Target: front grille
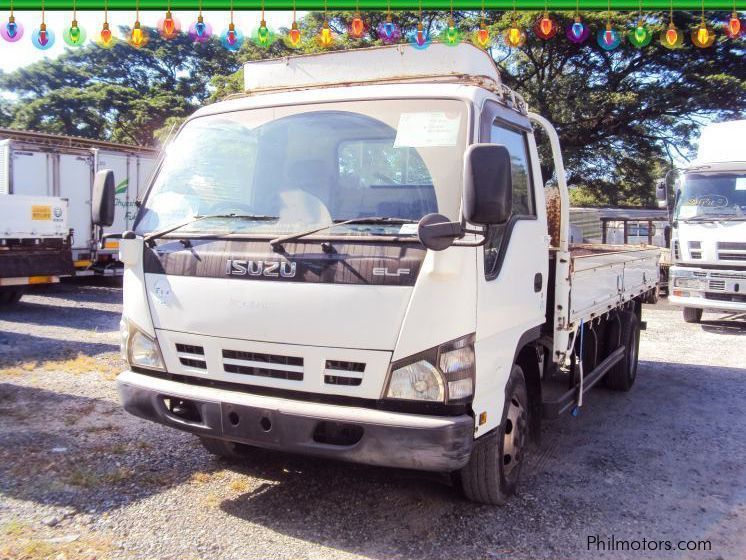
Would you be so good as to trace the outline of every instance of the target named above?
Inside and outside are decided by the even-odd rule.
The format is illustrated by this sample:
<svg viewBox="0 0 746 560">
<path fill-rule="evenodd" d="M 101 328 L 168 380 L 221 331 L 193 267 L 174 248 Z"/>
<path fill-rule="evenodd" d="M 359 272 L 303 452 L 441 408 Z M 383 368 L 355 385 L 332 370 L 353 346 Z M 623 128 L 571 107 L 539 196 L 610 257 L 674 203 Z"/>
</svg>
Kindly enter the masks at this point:
<svg viewBox="0 0 746 560">
<path fill-rule="evenodd" d="M 324 374 L 324 382 L 327 384 L 349 386 L 357 386 L 361 385 L 366 364 L 362 363 L 336 360 L 326 360 Z"/>
<path fill-rule="evenodd" d="M 200 346 L 190 345 L 177 343 L 176 346 L 177 351 L 179 352 L 198 355 L 204 355 L 204 348 Z"/>
<path fill-rule="evenodd" d="M 711 290 L 715 290 L 724 291 L 725 289 L 725 281 L 723 280 L 710 280 L 708 283 L 708 288 Z"/>
<path fill-rule="evenodd" d="M 180 363 L 184 366 L 197 369 L 206 370 L 206 362 L 204 358 L 204 348 L 200 346 L 178 343 L 175 346 Z"/>
<path fill-rule="evenodd" d="M 223 367 L 225 372 L 264 377 L 299 381 L 303 380 L 303 357 L 286 356 L 231 350 L 223 350 Z"/>
<path fill-rule="evenodd" d="M 717 246 L 718 252 L 718 259 L 723 260 L 727 260 L 746 261 L 746 243 L 740 242 L 718 242 Z"/>
<path fill-rule="evenodd" d="M 720 249 L 739 250 L 746 251 L 746 243 L 742 242 L 718 242 L 718 248 Z"/>
<path fill-rule="evenodd" d="M 746 294 L 731 294 L 709 293 L 705 293 L 705 298 L 711 300 L 731 302 L 746 303 Z"/>
<path fill-rule="evenodd" d="M 701 259 L 702 257 L 702 252 L 700 251 L 690 251 L 690 255 L 692 259 Z"/>
<path fill-rule="evenodd" d="M 746 252 L 742 253 L 737 253 L 723 252 L 721 251 L 717 253 L 720 260 L 731 260 L 746 261 Z"/>
<path fill-rule="evenodd" d="M 720 278 L 738 280 L 746 280 L 746 274 L 730 273 L 725 273 L 711 272 L 710 275 L 713 278 Z"/>
</svg>

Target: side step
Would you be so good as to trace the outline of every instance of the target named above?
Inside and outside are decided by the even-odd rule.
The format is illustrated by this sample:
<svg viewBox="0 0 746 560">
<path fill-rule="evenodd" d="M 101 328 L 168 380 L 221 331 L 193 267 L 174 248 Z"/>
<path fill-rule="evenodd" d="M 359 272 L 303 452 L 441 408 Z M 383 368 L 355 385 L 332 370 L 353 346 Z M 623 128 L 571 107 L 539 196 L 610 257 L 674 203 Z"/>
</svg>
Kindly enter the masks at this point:
<svg viewBox="0 0 746 560">
<path fill-rule="evenodd" d="M 577 388 L 574 387 L 561 394 L 559 397 L 551 400 L 544 400 L 542 404 L 542 414 L 544 419 L 552 419 L 557 417 L 572 407 L 575 403 L 577 399 Z M 614 366 L 623 359 L 626 349 L 623 345 L 615 350 L 606 358 L 591 372 L 585 375 L 583 384 L 584 390 L 584 394 L 602 379 L 605 374 Z"/>
</svg>

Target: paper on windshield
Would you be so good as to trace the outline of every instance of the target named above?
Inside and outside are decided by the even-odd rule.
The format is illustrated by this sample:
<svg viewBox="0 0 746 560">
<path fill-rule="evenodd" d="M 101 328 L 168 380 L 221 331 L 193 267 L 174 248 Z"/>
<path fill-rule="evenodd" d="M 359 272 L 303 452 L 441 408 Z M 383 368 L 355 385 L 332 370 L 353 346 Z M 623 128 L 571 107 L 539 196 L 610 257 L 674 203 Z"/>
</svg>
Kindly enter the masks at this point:
<svg viewBox="0 0 746 560">
<path fill-rule="evenodd" d="M 416 112 L 402 113 L 400 117 L 394 147 L 410 147 L 414 148 L 431 147 L 445 147 L 457 145 L 461 117 L 459 113 L 450 114 L 440 111 L 436 112 Z"/>
<path fill-rule="evenodd" d="M 745 191 L 746 189 L 746 177 L 737 177 L 736 180 L 735 190 L 738 191 Z"/>
</svg>

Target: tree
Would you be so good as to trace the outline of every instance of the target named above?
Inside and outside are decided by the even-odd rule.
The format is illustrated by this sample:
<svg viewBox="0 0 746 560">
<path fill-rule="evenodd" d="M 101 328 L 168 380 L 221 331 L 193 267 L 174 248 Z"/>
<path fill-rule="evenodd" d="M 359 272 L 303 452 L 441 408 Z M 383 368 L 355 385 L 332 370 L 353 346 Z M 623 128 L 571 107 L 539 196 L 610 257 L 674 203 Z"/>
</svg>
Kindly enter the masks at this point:
<svg viewBox="0 0 746 560">
<path fill-rule="evenodd" d="M 0 77 L 0 89 L 12 92 L 18 99 L 14 104 L 10 126 L 20 128 L 89 137 L 150 146 L 155 141 L 154 134 L 170 117 L 185 117 L 205 102 L 211 95 L 210 78 L 216 75 L 228 75 L 239 68 L 235 55 L 226 52 L 215 38 L 204 44 L 194 45 L 185 33 L 170 41 L 163 40 L 154 29 L 148 29 L 150 40 L 146 47 L 135 49 L 121 42 L 110 49 L 102 49 L 94 45 L 74 50 L 70 49 L 56 60 L 38 62 Z"/>
<path fill-rule="evenodd" d="M 744 61 L 744 42 L 726 39 L 720 30 L 716 44 L 708 49 L 698 49 L 691 45 L 672 51 L 659 44 L 657 38 L 667 22 L 662 14 L 650 14 L 655 41 L 641 50 L 625 44 L 610 53 L 599 47 L 593 34 L 586 44 L 578 46 L 562 38 L 546 41 L 532 38 L 515 53 L 495 52 L 506 83 L 525 96 L 533 110 L 549 118 L 557 128 L 562 144 L 569 183 L 577 189 L 576 198 L 604 205 L 654 205 L 654 178 L 661 177 L 677 158 L 688 156 L 701 124 L 713 120 L 743 118 L 746 101 L 746 65 Z M 687 34 L 699 23 L 697 17 L 677 11 L 675 24 Z M 583 20 L 595 30 L 603 29 L 607 20 L 605 13 L 586 13 Z M 630 30 L 630 17 L 623 13 L 612 13 L 611 22 L 616 29 Z M 491 29 L 498 34 L 510 25 L 510 13 L 491 20 Z M 562 32 L 572 21 L 572 13 L 554 14 Z M 530 27 L 539 14 L 520 14 L 518 22 L 524 29 Z M 717 29 L 725 19 L 725 14 L 709 14 L 710 23 Z"/>
</svg>

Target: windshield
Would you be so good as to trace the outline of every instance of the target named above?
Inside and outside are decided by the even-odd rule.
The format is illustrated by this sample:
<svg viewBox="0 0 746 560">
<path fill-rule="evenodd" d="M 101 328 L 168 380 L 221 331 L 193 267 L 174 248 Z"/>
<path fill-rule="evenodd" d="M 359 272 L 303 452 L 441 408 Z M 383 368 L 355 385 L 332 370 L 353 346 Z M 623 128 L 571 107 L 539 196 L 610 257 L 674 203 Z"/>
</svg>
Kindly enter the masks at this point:
<svg viewBox="0 0 746 560">
<path fill-rule="evenodd" d="M 137 218 L 136 233 L 145 234 L 175 226 L 195 216 L 212 216 L 184 226 L 178 232 L 213 233 L 286 234 L 356 218 L 381 217 L 416 221 L 428 213 L 439 212 L 456 221 L 458 216 L 467 125 L 466 104 L 459 100 L 379 100 L 253 109 L 201 117 L 188 122 L 166 152 L 166 156 Z M 416 226 L 395 223 L 353 224 L 336 227 L 333 234 L 415 235 Z M 231 213 L 245 218 L 230 218 Z"/>
<path fill-rule="evenodd" d="M 746 219 L 746 173 L 734 173 L 700 174 L 694 173 L 685 175 L 683 183 L 677 197 L 675 209 L 675 219 L 684 220 L 733 219 Z"/>
</svg>

